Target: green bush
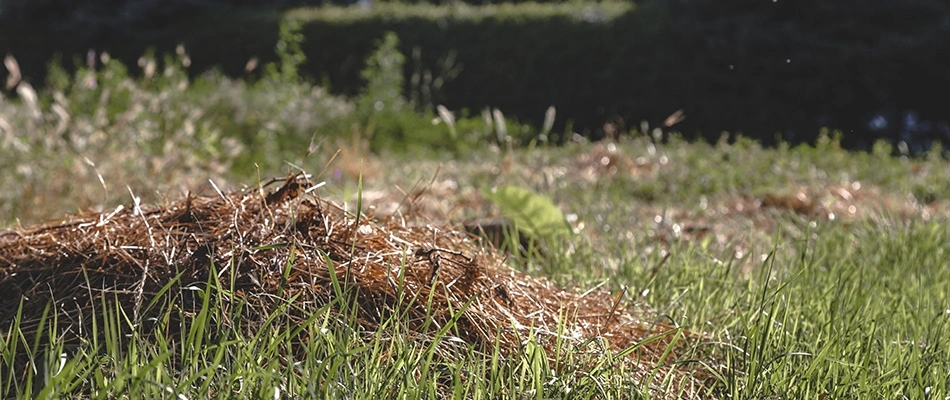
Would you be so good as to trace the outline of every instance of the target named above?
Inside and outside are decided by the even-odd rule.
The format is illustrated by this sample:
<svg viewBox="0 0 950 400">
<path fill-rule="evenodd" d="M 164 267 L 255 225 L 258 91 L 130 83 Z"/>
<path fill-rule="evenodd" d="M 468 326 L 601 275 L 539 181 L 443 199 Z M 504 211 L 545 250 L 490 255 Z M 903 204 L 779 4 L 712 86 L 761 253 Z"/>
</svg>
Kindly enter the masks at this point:
<svg viewBox="0 0 950 400">
<path fill-rule="evenodd" d="M 822 124 L 842 129 L 846 145 L 872 144 L 874 139 L 861 137 L 869 117 L 878 112 L 919 111 L 924 120 L 942 117 L 940 104 L 926 100 L 950 92 L 950 40 L 950 4 L 936 0 L 915 0 L 900 3 L 875 1 L 857 8 L 845 0 L 796 2 L 717 2 L 710 0 L 675 0 L 671 1 L 502 4 L 476 7 L 457 3 L 441 6 L 380 2 L 369 8 L 303 8 L 283 13 L 277 8 L 237 8 L 173 18 L 167 25 L 131 37 L 119 26 L 101 26 L 57 36 L 55 40 L 27 34 L 37 27 L 11 24 L 0 29 L 0 50 L 19 56 L 25 71 L 47 62 L 56 48 L 66 54 L 85 54 L 89 42 L 97 43 L 130 65 L 148 45 L 169 53 L 181 42 L 193 52 L 193 72 L 218 67 L 229 75 L 242 74 L 247 59 L 253 56 L 272 62 L 272 45 L 280 39 L 280 21 L 297 21 L 306 40 L 298 50 L 307 57 L 284 61 L 282 65 L 299 65 L 299 73 L 339 94 L 357 96 L 366 82 L 361 72 L 384 32 L 393 32 L 400 38 L 399 52 L 407 56 L 403 69 L 403 95 L 409 103 L 427 112 L 440 103 L 455 111 L 497 108 L 525 122 L 539 126 L 546 107 L 553 105 L 572 120 L 560 119 L 555 133 L 570 125 L 596 136 L 606 120 L 627 131 L 644 119 L 655 125 L 680 108 L 688 117 L 675 127 L 691 138 L 700 133 L 714 141 L 724 129 L 771 142 L 780 135 L 793 142 L 814 140 Z"/>
<path fill-rule="evenodd" d="M 461 5 L 441 7 L 380 4 L 369 10 L 331 8 L 295 10 L 286 17 L 301 20 L 310 43 L 311 71 L 321 71 L 338 91 L 354 94 L 360 87 L 358 69 L 347 67 L 365 58 L 365 48 L 386 30 L 398 33 L 403 54 L 422 48 L 421 65 L 437 66 L 439 56 L 451 53 L 462 72 L 442 86 L 431 102 L 454 109 L 496 107 L 537 126 L 545 108 L 551 104 L 573 119 L 574 125 L 595 135 L 605 121 L 614 121 L 622 129 L 629 129 L 643 119 L 657 124 L 677 109 L 684 109 L 688 118 L 677 126 L 690 138 L 700 134 L 713 141 L 726 129 L 769 142 L 778 137 L 795 142 L 815 140 L 822 124 L 843 129 L 845 145 L 870 145 L 874 138 L 863 138 L 870 115 L 899 107 L 918 110 L 926 117 L 940 116 L 938 106 L 915 95 L 923 91 L 935 96 L 950 90 L 950 73 L 938 67 L 948 63 L 950 29 L 941 22 L 950 14 L 950 5 L 932 0 L 919 0 L 898 4 L 879 2 L 852 12 L 850 2 L 755 2 L 721 4 L 713 1 L 685 0 L 669 2 L 619 3 L 526 4 L 471 7 Z M 406 66 L 406 77 L 418 68 Z M 889 15 L 909 16 L 897 21 Z M 330 48 L 316 44 L 335 43 Z"/>
<path fill-rule="evenodd" d="M 71 207 L 106 207 L 127 200 L 130 191 L 147 199 L 159 192 L 181 192 L 196 189 L 210 179 L 222 182 L 233 176 L 253 177 L 259 169 L 272 174 L 288 161 L 296 162 L 305 156 L 306 145 L 320 131 L 352 116 L 354 105 L 317 87 L 295 80 L 264 78 L 252 84 L 210 72 L 192 80 L 185 71 L 190 58 L 182 47 L 175 56 L 160 62 L 149 55 L 140 58 L 141 77 L 132 77 L 126 65 L 104 53 L 93 59 L 92 67 L 79 68 L 72 76 L 56 62 L 49 67 L 49 88 L 37 91 L 27 82 L 19 82 L 18 95 L 10 100 L 0 98 L 0 169 L 10 172 L 0 176 L 0 184 L 8 188 L 0 198 L 0 215 L 29 219 L 54 217 L 73 210 L 49 209 L 49 205 L 36 200 L 36 193 L 52 193 L 73 199 Z"/>
</svg>

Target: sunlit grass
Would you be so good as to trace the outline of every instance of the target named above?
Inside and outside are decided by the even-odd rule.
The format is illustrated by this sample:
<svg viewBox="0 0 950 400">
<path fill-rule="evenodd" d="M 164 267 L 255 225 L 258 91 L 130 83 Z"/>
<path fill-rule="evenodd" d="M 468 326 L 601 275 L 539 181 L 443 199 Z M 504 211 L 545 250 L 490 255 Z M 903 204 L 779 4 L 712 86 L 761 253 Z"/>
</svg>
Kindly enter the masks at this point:
<svg viewBox="0 0 950 400">
<path fill-rule="evenodd" d="M 360 331 L 354 294 L 343 285 L 334 285 L 335 299 L 318 309 L 308 310 L 307 320 L 290 322 L 289 314 L 300 310 L 293 298 L 279 300 L 262 325 L 246 326 L 240 322 L 248 308 L 243 294 L 218 285 L 212 275 L 207 283 L 184 286 L 172 280 L 165 289 L 182 292 L 166 297 L 156 317 L 136 326 L 115 302 L 104 299 L 94 310 L 98 314 L 79 343 L 67 343 L 55 336 L 57 315 L 47 315 L 34 338 L 23 333 L 15 322 L 0 344 L 0 373 L 4 378 L 3 397 L 30 398 L 88 397 L 185 398 L 297 398 L 301 397 L 394 398 L 545 398 L 567 396 L 571 398 L 646 398 L 651 372 L 635 370 L 596 339 L 580 346 L 564 341 L 546 349 L 532 333 L 523 338 L 522 348 L 506 353 L 498 345 L 482 351 L 453 336 L 460 328 L 454 324 L 465 309 L 454 310 L 455 314 L 431 336 L 405 326 L 405 315 L 395 313 L 372 332 Z M 27 346 L 27 364 L 14 359 L 21 346 Z M 183 311 L 185 298 L 198 301 L 196 311 Z M 686 391 L 670 380 L 654 387 Z M 436 323 L 427 316 L 423 325 Z M 415 299 L 399 298 L 400 304 Z"/>
<path fill-rule="evenodd" d="M 942 398 L 950 395 L 950 241 L 947 232 L 950 166 L 939 148 L 920 158 L 903 156 L 882 142 L 870 154 L 842 151 L 830 132 L 813 147 L 781 144 L 771 149 L 741 138 L 713 143 L 688 143 L 669 133 L 650 137 L 634 132 L 615 141 L 550 147 L 538 141 L 500 145 L 482 128 L 445 132 L 444 140 L 467 140 L 464 148 L 451 143 L 404 153 L 371 149 L 366 140 L 373 131 L 354 116 L 354 101 L 333 97 L 307 82 L 277 80 L 248 83 L 211 74 L 192 82 L 175 66 L 187 57 L 183 53 L 160 64 L 143 57 L 143 69 L 156 68 L 152 76 L 131 78 L 122 67 L 99 56 L 102 66 L 51 82 L 33 101 L 28 95 L 0 101 L 0 213 L 5 225 L 36 222 L 81 209 L 111 209 L 137 195 L 155 203 L 191 190 L 210 190 L 207 179 L 229 188 L 303 168 L 328 181 L 322 193 L 363 209 L 376 218 L 416 213 L 427 223 L 440 224 L 502 215 L 482 193 L 507 184 L 528 188 L 551 199 L 565 214 L 576 235 L 546 243 L 541 252 L 510 256 L 509 264 L 567 287 L 605 287 L 659 311 L 660 319 L 702 337 L 692 354 L 666 363 L 706 373 L 711 396 L 739 398 Z M 50 313 L 38 337 L 23 334 L 15 320 L 0 339 L 0 397 L 257 398 L 643 398 L 675 396 L 682 387 L 656 371 L 633 371 L 597 339 L 579 347 L 565 343 L 549 354 L 528 336 L 518 354 L 479 350 L 451 341 L 451 325 L 444 327 L 442 340 L 416 336 L 396 314 L 375 332 L 358 332 L 347 295 L 310 313 L 306 324 L 290 324 L 285 316 L 298 305 L 283 298 L 262 329 L 221 328 L 217 321 L 240 321 L 245 310 L 237 293 L 212 281 L 180 287 L 170 282 L 165 290 L 181 290 L 173 299 L 199 299 L 200 313 L 185 313 L 173 302 L 153 305 L 163 311 L 152 327 L 131 326 L 130 318 L 108 301 L 95 306 L 100 316 L 79 344 L 43 339 L 61 320 Z M 15 354 L 28 348 L 34 370 L 13 370 Z M 388 117 L 433 126 L 426 115 L 408 111 Z"/>
</svg>

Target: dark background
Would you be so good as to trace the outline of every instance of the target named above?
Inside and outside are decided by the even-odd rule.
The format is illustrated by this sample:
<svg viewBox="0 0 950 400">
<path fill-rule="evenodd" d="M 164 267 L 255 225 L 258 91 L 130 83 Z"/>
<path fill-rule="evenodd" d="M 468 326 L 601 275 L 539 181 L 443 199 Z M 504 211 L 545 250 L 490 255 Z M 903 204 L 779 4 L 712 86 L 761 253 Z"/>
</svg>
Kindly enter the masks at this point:
<svg viewBox="0 0 950 400">
<path fill-rule="evenodd" d="M 380 16 L 361 20 L 310 22 L 303 27 L 308 62 L 304 72 L 312 81 L 329 85 L 334 92 L 351 95 L 359 91 L 362 62 L 385 30 L 399 33 L 405 55 L 419 49 L 424 67 L 436 71 L 450 52 L 462 72 L 434 94 L 431 102 L 476 113 L 485 106 L 496 107 L 522 121 L 540 123 L 548 105 L 556 105 L 560 121 L 570 117 L 574 130 L 595 138 L 603 137 L 605 122 L 623 129 L 637 128 L 643 119 L 655 126 L 676 110 L 683 109 L 687 118 L 674 127 L 689 137 L 716 140 L 724 130 L 772 143 L 777 139 L 796 143 L 813 141 L 823 126 L 842 131 L 843 145 L 864 150 L 877 138 L 907 142 L 914 151 L 926 150 L 934 142 L 950 142 L 950 3 L 945 1 L 819 0 L 650 0 L 638 2 L 636 10 L 614 18 L 505 18 L 450 22 L 420 18 L 402 20 Z M 105 50 L 131 67 L 148 48 L 170 53 L 178 43 L 185 44 L 194 62 L 190 72 L 197 74 L 212 67 L 240 77 L 250 56 L 271 62 L 282 12 L 295 7 L 322 4 L 318 1 L 182 0 L 10 0 L 0 3 L 0 52 L 14 55 L 33 86 L 42 86 L 47 63 L 58 57 L 67 68 L 82 62 L 88 49 Z"/>
</svg>

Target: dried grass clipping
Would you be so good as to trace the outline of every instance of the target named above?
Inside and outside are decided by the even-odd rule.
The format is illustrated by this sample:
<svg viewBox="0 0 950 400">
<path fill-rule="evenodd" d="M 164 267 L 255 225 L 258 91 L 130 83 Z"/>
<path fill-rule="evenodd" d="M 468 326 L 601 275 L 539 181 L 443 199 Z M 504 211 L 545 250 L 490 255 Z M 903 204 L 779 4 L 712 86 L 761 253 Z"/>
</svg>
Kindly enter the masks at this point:
<svg viewBox="0 0 950 400">
<path fill-rule="evenodd" d="M 347 212 L 330 202 L 308 194 L 309 182 L 293 176 L 269 194 L 264 188 L 208 197 L 189 197 L 166 206 L 121 208 L 109 213 L 73 217 L 57 224 L 0 231 L 0 334 L 7 331 L 23 300 L 21 331 L 35 330 L 45 307 L 53 303 L 65 337 L 78 336 L 93 316 L 92 309 L 104 299 L 114 298 L 136 322 L 147 321 L 152 311 L 145 306 L 176 276 L 181 285 L 201 285 L 214 270 L 222 287 L 234 287 L 234 292 L 247 298 L 251 316 L 243 324 L 261 323 L 278 295 L 285 299 L 295 296 L 301 310 L 327 305 L 334 295 L 330 273 L 344 286 L 356 290 L 361 330 L 371 331 L 395 309 L 399 292 L 411 298 L 432 299 L 432 309 L 426 309 L 426 301 L 410 302 L 408 327 L 436 329 L 449 321 L 452 312 L 470 303 L 457 323 L 462 341 L 488 351 L 498 342 L 507 355 L 519 350 L 525 337 L 553 338 L 556 334 L 578 343 L 589 338 L 603 338 L 617 350 L 671 328 L 647 322 L 607 292 L 594 290 L 583 293 L 558 289 L 552 283 L 510 269 L 494 253 L 477 246 L 470 234 L 431 226 L 408 227 L 402 224 L 370 221 Z M 640 348 L 634 361 L 645 373 L 654 368 L 669 340 L 658 340 Z M 301 313 L 292 316 L 302 322 L 307 316 Z M 435 323 L 423 324 L 427 316 Z M 433 332 L 417 332 L 422 337 Z"/>
</svg>

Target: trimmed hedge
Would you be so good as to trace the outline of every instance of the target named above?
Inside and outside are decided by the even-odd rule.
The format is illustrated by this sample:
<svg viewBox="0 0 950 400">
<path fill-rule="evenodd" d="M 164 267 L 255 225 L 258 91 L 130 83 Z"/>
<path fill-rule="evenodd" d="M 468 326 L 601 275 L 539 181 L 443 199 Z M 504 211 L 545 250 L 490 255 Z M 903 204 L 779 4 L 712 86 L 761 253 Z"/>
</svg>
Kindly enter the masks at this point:
<svg viewBox="0 0 950 400">
<path fill-rule="evenodd" d="M 373 10 L 300 10 L 287 14 L 288 18 L 305 21 L 304 32 L 307 39 L 308 57 L 312 70 L 322 71 L 335 88 L 350 93 L 359 88 L 359 66 L 377 38 L 389 30 L 399 35 L 404 54 L 420 53 L 421 65 L 438 75 L 453 65 L 461 69 L 460 75 L 446 83 L 431 101 L 455 109 L 468 109 L 474 114 L 486 106 L 500 109 L 508 114 L 539 124 L 548 106 L 555 105 L 560 115 L 576 118 L 580 126 L 596 127 L 610 117 L 626 109 L 643 115 L 669 113 L 676 109 L 655 109 L 651 99 L 640 94 L 649 87 L 649 82 L 622 77 L 625 71 L 642 71 L 650 69 L 650 59 L 638 56 L 655 44 L 654 33 L 646 32 L 641 18 L 628 3 L 580 6 L 569 4 L 504 5 L 480 7 L 380 6 Z M 449 54 L 454 55 L 454 63 L 447 67 L 444 61 Z M 333 47 L 321 47 L 317 43 L 333 43 Z M 626 85 L 627 90 L 612 90 Z"/>
<path fill-rule="evenodd" d="M 706 115 L 712 125 L 732 129 L 768 129 L 802 127 L 793 132 L 785 131 L 787 139 L 813 139 L 816 125 L 828 125 L 843 128 L 845 143 L 866 148 L 872 138 L 881 136 L 915 142 L 950 139 L 950 125 L 946 98 L 950 90 L 950 3 L 942 0 L 871 0 L 858 2 L 846 0 L 744 0 L 730 1 L 706 0 L 664 0 L 655 2 L 668 16 L 667 41 L 682 57 L 682 62 L 695 65 L 697 70 L 684 81 L 693 87 L 684 98 L 686 110 L 709 109 L 722 115 Z M 869 121 L 877 115 L 887 118 L 888 126 L 870 130 Z M 917 114 L 919 124 L 900 120 Z"/>
<path fill-rule="evenodd" d="M 857 7 L 847 0 L 769 1 L 664 0 L 646 2 L 636 7 L 629 3 L 504 4 L 491 6 L 378 4 L 370 8 L 298 9 L 284 14 L 274 9 L 239 8 L 179 16 L 164 26 L 95 27 L 87 31 L 69 32 L 55 39 L 21 35 L 12 41 L 9 31 L 32 32 L 33 26 L 0 28 L 0 50 L 11 52 L 32 69 L 56 52 L 83 55 L 88 47 L 105 49 L 131 65 L 147 46 L 170 52 L 177 43 L 184 43 L 191 54 L 194 72 L 213 67 L 239 75 L 247 59 L 256 55 L 269 62 L 282 17 L 302 21 L 308 62 L 303 72 L 338 93 L 353 94 L 360 90 L 362 63 L 384 31 L 397 32 L 408 60 L 406 76 L 431 74 L 429 102 L 476 113 L 485 106 L 496 107 L 524 121 L 540 122 L 548 105 L 556 105 L 561 125 L 565 116 L 573 118 L 575 129 L 596 136 L 605 120 L 629 128 L 644 119 L 656 124 L 678 109 L 685 109 L 687 119 L 676 127 L 690 136 L 701 134 L 714 140 L 724 129 L 769 141 L 779 132 L 793 142 L 813 140 L 820 126 L 843 128 L 845 143 L 861 146 L 875 135 L 900 135 L 902 127 L 895 121 L 885 129 L 871 132 L 866 122 L 878 113 L 895 119 L 905 110 L 916 110 L 923 120 L 947 120 L 942 104 L 934 101 L 950 91 L 950 5 L 938 0 L 868 1 Z M 412 91 L 421 92 L 422 83 L 406 80 Z M 458 76 L 439 84 L 438 76 L 451 77 L 460 68 Z M 930 135 L 941 135 L 936 122 Z"/>
</svg>

